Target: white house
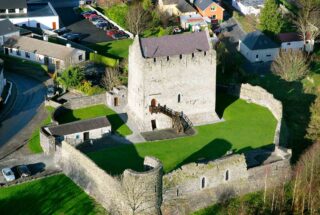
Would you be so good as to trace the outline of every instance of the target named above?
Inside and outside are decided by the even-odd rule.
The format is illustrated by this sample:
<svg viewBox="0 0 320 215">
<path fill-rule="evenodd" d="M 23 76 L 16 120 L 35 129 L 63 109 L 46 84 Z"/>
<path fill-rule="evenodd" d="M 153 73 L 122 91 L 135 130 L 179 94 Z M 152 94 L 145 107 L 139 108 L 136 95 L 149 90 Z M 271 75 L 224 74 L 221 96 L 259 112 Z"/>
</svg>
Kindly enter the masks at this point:
<svg viewBox="0 0 320 215">
<path fill-rule="evenodd" d="M 19 36 L 20 34 L 20 33 L 19 29 L 12 24 L 7 18 L 6 20 L 4 20 L 0 21 L 0 46 L 2 46 L 7 40 L 9 38 L 13 36 Z"/>
<path fill-rule="evenodd" d="M 239 52 L 251 62 L 253 63 L 256 62 L 264 62 L 273 61 L 276 56 L 278 55 L 279 49 L 279 45 L 271 40 L 271 39 L 259 31 L 254 31 L 256 32 L 247 33 L 249 34 L 245 35 L 243 39 L 239 40 L 239 44 L 238 48 Z"/>
<path fill-rule="evenodd" d="M 243 14 L 245 15 L 249 15 L 251 14 L 256 15 L 260 14 L 260 11 L 263 6 L 264 6 L 264 0 L 232 0 L 232 6 Z"/>
<path fill-rule="evenodd" d="M 4 78 L 3 69 L 3 61 L 4 60 L 0 59 L 0 103 L 2 102 L 4 98 L 2 98 L 2 96 L 3 90 L 6 84 L 6 79 Z"/>
<path fill-rule="evenodd" d="M 59 17 L 56 12 L 52 6 L 50 2 L 46 3 L 29 3 L 25 0 L 0 0 L 0 20 L 9 19 L 13 24 L 21 26 L 25 25 L 31 27 L 36 27 L 48 30 L 49 29 L 59 29 Z"/>
<path fill-rule="evenodd" d="M 181 15 L 180 18 L 180 22 L 182 29 L 187 30 L 189 30 L 193 32 L 195 31 L 199 31 L 201 29 L 207 29 L 208 27 L 208 21 L 209 23 L 211 22 L 209 18 L 206 22 L 206 18 L 201 16 L 200 14 L 191 14 L 189 15 Z"/>
<path fill-rule="evenodd" d="M 71 143 L 75 143 L 78 144 L 88 140 L 99 139 L 107 135 L 111 132 L 111 125 L 109 121 L 106 117 L 100 117 L 86 120 L 82 120 L 64 124 L 45 127 L 44 128 L 48 134 L 55 137 L 59 141 L 67 140 Z"/>
<path fill-rule="evenodd" d="M 40 40 L 24 36 L 19 37 L 12 37 L 5 42 L 3 47 L 5 54 L 16 57 L 46 65 L 47 65 L 49 70 L 54 71 L 62 70 L 72 65 L 85 61 L 85 51 L 71 47 Z"/>
<path fill-rule="evenodd" d="M 297 33 L 295 32 L 291 32 L 293 33 L 281 33 L 276 36 L 281 44 L 281 50 L 285 51 L 290 50 L 298 50 L 303 51 L 305 46 L 304 42 L 300 35 Z"/>
<path fill-rule="evenodd" d="M 161 12 L 165 13 L 170 16 L 176 16 L 185 15 L 196 14 L 197 12 L 197 11 L 188 0 L 159 0 L 158 2 L 158 6 Z"/>
</svg>

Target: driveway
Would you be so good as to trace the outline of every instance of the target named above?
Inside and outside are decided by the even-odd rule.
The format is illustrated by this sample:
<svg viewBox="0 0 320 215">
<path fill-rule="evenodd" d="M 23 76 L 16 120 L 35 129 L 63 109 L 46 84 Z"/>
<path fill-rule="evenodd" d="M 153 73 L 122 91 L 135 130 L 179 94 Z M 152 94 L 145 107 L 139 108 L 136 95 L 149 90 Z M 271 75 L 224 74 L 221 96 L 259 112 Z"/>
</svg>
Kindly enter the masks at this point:
<svg viewBox="0 0 320 215">
<path fill-rule="evenodd" d="M 46 90 L 45 86 L 40 82 L 36 80 L 26 76 L 9 72 L 5 72 L 5 77 L 9 80 L 15 85 L 17 92 L 16 96 L 12 104 L 11 110 L 0 123 L 0 151 L 3 146 L 26 126 L 36 114 L 38 109 L 45 100 Z M 27 135 L 24 139 L 28 139 Z M 15 140 L 18 141 L 24 141 L 22 140 Z"/>
<path fill-rule="evenodd" d="M 62 23 L 62 26 L 64 26 L 71 30 L 72 32 L 76 33 L 80 33 L 84 34 L 84 37 L 81 43 L 85 44 L 88 43 L 98 43 L 111 41 L 114 40 L 110 37 L 106 35 L 105 31 L 97 28 L 88 20 L 84 19 L 80 14 L 75 13 L 72 7 L 66 7 L 62 8 L 56 8 L 56 11 L 58 14 Z"/>
</svg>

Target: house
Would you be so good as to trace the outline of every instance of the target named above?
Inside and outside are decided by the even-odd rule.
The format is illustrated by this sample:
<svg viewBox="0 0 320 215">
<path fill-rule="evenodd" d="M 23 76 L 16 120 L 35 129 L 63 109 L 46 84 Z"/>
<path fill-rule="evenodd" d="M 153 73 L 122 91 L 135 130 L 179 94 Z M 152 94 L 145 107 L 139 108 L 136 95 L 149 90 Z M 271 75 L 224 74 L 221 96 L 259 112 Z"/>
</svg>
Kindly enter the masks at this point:
<svg viewBox="0 0 320 215">
<path fill-rule="evenodd" d="M 259 14 L 261 9 L 264 5 L 264 0 L 232 0 L 232 6 L 243 14 L 246 15 L 255 15 L 257 16 Z"/>
<path fill-rule="evenodd" d="M 210 0 L 194 0 L 194 5 L 198 11 L 203 17 L 207 17 L 213 20 L 218 20 L 219 22 L 223 20 L 223 16 L 224 10 L 219 4 L 218 1 Z"/>
<path fill-rule="evenodd" d="M 209 35 L 207 31 L 170 35 L 161 37 L 141 38 L 137 36 L 129 49 L 128 101 L 127 108 L 128 120 L 136 124 L 140 132 L 171 128 L 182 133 L 181 123 L 184 131 L 195 125 L 201 125 L 216 122 L 219 118 L 215 111 L 216 95 L 216 53 L 212 46 Z"/>
<path fill-rule="evenodd" d="M 259 31 L 255 31 L 247 34 L 240 41 L 239 39 L 239 44 L 238 49 L 243 56 L 247 58 L 250 62 L 254 63 L 255 62 L 266 62 L 274 60 L 274 58 L 278 55 L 279 49 L 279 45 L 271 40 L 271 39 Z"/>
<path fill-rule="evenodd" d="M 16 57 L 35 62 L 42 64 L 47 65 L 50 71 L 55 71 L 62 70 L 72 65 L 85 61 L 85 51 L 71 47 L 67 43 L 67 47 L 62 45 L 40 40 L 24 36 L 19 37 L 12 37 L 4 43 L 4 50 L 5 54 Z"/>
<path fill-rule="evenodd" d="M 20 32 L 19 28 L 16 27 L 7 19 L 0 21 L 0 46 L 2 46 L 7 40 L 9 38 L 13 36 L 20 36 Z"/>
<path fill-rule="evenodd" d="M 208 29 L 208 21 L 210 24 L 210 18 L 209 20 L 205 20 L 209 18 L 207 18 L 200 16 L 202 15 L 197 14 L 194 14 L 190 15 L 182 15 L 180 16 L 180 20 L 181 28 L 185 30 L 189 30 L 193 32 L 195 31 L 199 31 L 202 29 Z"/>
<path fill-rule="evenodd" d="M 108 135 L 111 131 L 111 125 L 109 121 L 106 117 L 99 117 L 91 119 L 83 120 L 57 125 L 46 126 L 41 129 L 46 132 L 49 136 L 53 136 L 58 141 L 68 140 L 69 143 L 73 143 L 78 144 L 88 140 L 100 139 L 104 136 Z"/>
<path fill-rule="evenodd" d="M 52 6 L 50 2 L 43 3 L 39 2 L 35 3 L 29 3 L 25 0 L 0 0 L 0 20 L 8 19 L 15 25 L 32 27 L 36 27 L 48 30 L 49 29 L 59 29 L 59 17 L 56 12 Z"/>
<path fill-rule="evenodd" d="M 3 61 L 4 60 L 0 59 L 0 103 L 2 103 L 4 98 L 2 98 L 2 94 L 5 86 L 6 84 L 6 79 L 4 78 L 3 67 Z"/>
<path fill-rule="evenodd" d="M 304 42 L 302 38 L 298 33 L 294 32 L 290 33 L 281 33 L 276 36 L 281 44 L 281 50 L 287 51 L 288 50 L 299 50 L 303 51 L 305 46 Z"/>
<path fill-rule="evenodd" d="M 159 0 L 158 2 L 158 6 L 161 12 L 165 13 L 170 16 L 176 16 L 185 15 L 196 14 L 197 12 L 197 10 L 187 1 L 189 0 Z"/>
</svg>

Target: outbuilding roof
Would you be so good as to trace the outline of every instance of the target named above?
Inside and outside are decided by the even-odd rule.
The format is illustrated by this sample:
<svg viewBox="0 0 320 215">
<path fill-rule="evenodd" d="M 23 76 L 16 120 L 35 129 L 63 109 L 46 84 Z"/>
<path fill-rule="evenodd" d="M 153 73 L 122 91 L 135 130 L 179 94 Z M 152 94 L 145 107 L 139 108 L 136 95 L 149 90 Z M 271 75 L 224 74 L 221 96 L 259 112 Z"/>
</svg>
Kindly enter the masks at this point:
<svg viewBox="0 0 320 215">
<path fill-rule="evenodd" d="M 261 7 L 264 3 L 265 0 L 239 0 L 239 2 L 245 6 L 250 6 L 256 8 Z"/>
<path fill-rule="evenodd" d="M 67 59 L 75 53 L 78 49 L 73 48 L 71 47 L 67 47 L 62 45 L 36 39 L 30 37 L 22 36 L 20 37 L 12 37 L 5 42 L 4 46 L 10 48 L 14 48 L 25 51 L 51 57 L 62 60 L 66 60 Z"/>
<path fill-rule="evenodd" d="M 7 9 L 26 8 L 27 6 L 26 0 L 0 0 L 0 9 Z"/>
<path fill-rule="evenodd" d="M 171 56 L 183 54 L 190 54 L 199 51 L 208 51 L 210 48 L 208 37 L 206 31 L 201 32 L 189 33 L 173 35 L 169 35 L 161 37 L 145 38 L 140 38 L 140 44 L 142 52 L 143 57 L 148 58 L 152 58 L 164 56 Z"/>
<path fill-rule="evenodd" d="M 62 136 L 70 134 L 73 134 L 81 132 L 88 131 L 105 127 L 111 126 L 111 125 L 109 121 L 106 117 L 97 117 L 99 118 L 95 118 L 86 120 L 82 120 L 64 124 L 47 127 L 52 136 Z"/>
<path fill-rule="evenodd" d="M 0 36 L 5 35 L 19 31 L 19 28 L 18 28 L 11 23 L 8 19 L 6 19 L 1 21 L 0 22 Z"/>
<path fill-rule="evenodd" d="M 278 44 L 274 42 L 268 37 L 260 31 L 257 31 L 249 33 L 243 37 L 242 42 L 244 44 L 251 50 L 269 49 L 274 48 L 278 48 L 279 46 Z"/>
<path fill-rule="evenodd" d="M 288 42 L 299 41 L 303 41 L 302 37 L 298 34 L 300 33 L 292 32 L 290 33 L 281 33 L 277 35 L 279 36 L 277 36 L 280 42 Z"/>
<path fill-rule="evenodd" d="M 195 3 L 193 4 L 202 10 L 204 10 L 208 8 L 211 4 L 215 2 L 216 1 L 210 0 L 196 0 L 193 2 Z"/>
</svg>

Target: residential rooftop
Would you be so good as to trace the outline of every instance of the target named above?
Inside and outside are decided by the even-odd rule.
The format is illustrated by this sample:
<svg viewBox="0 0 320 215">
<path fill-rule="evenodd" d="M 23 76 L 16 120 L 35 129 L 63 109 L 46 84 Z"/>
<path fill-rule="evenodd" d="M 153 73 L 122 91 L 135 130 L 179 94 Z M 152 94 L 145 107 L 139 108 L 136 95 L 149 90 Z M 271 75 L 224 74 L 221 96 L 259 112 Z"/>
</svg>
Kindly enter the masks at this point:
<svg viewBox="0 0 320 215">
<path fill-rule="evenodd" d="M 13 9 L 20 8 L 18 9 L 24 8 L 28 7 L 27 6 L 26 0 L 1 0 L 0 3 L 0 9 Z"/>
<path fill-rule="evenodd" d="M 268 37 L 260 31 L 257 31 L 249 33 L 242 38 L 241 42 L 247 46 L 250 50 L 269 49 L 274 48 L 278 48 L 279 46 L 279 44 L 278 44 L 273 41 Z"/>
<path fill-rule="evenodd" d="M 0 22 L 0 35 L 4 35 L 12 33 L 19 31 L 19 28 L 18 28 L 11 23 L 10 20 L 6 19 L 1 21 Z"/>
<path fill-rule="evenodd" d="M 207 32 L 203 31 L 201 32 L 189 33 L 173 35 L 161 36 L 163 37 L 141 38 L 140 43 L 142 54 L 144 58 L 151 58 L 167 56 L 171 56 L 185 54 L 190 54 L 195 52 L 204 51 L 208 51 L 210 48 Z"/>
<path fill-rule="evenodd" d="M 58 125 L 51 126 L 47 127 L 47 128 L 51 135 L 56 136 L 62 136 L 70 134 L 72 134 L 80 132 L 88 131 L 105 127 L 111 126 L 110 122 L 109 121 L 106 117 L 99 117 L 91 119 L 77 121 L 69 123 Z"/>
<path fill-rule="evenodd" d="M 213 2 L 217 3 L 217 1 L 211 0 L 194 0 L 194 5 L 202 10 L 204 10 L 210 6 Z"/>
<path fill-rule="evenodd" d="M 52 16 L 56 15 L 52 8 L 50 7 L 48 3 L 34 3 L 30 4 L 27 4 L 27 13 L 9 14 L 2 14 L 0 15 L 0 19 L 11 18 L 15 18 L 34 17 L 41 17 Z"/>
<path fill-rule="evenodd" d="M 20 36 L 22 37 L 12 37 L 5 42 L 4 46 L 8 48 L 14 48 L 32 53 L 37 53 L 37 54 L 49 56 L 57 59 L 64 60 L 68 58 L 74 54 L 77 50 L 77 49 L 71 47 L 67 47 L 62 45 L 49 42 L 25 36 Z"/>
<path fill-rule="evenodd" d="M 281 42 L 286 42 L 301 41 L 303 40 L 300 34 L 295 32 L 290 32 L 292 33 L 281 33 L 277 35 L 278 40 Z"/>
<path fill-rule="evenodd" d="M 239 0 L 239 2 L 245 6 L 251 6 L 255 8 L 256 8 L 260 7 L 264 5 L 264 1 L 266 0 Z"/>
</svg>

